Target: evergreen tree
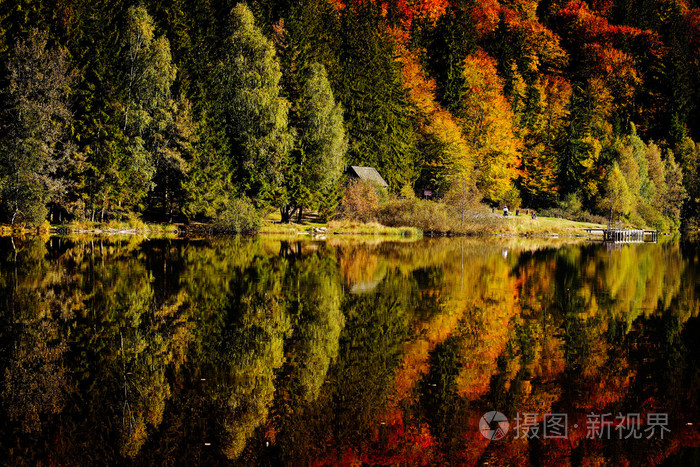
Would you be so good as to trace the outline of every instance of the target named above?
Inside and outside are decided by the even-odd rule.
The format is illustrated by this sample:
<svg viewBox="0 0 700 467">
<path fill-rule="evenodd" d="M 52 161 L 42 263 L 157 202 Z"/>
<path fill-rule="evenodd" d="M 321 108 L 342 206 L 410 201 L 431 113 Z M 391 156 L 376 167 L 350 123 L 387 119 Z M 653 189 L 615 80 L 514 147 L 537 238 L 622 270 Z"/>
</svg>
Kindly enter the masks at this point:
<svg viewBox="0 0 700 467">
<path fill-rule="evenodd" d="M 438 84 L 442 101 L 448 110 L 454 111 L 460 107 L 465 91 L 463 76 L 464 60 L 476 50 L 477 33 L 475 29 L 474 21 L 469 8 L 461 2 L 455 2 L 437 22 L 434 27 L 428 29 L 426 33 L 428 67 Z"/>
<path fill-rule="evenodd" d="M 73 93 L 72 106 L 74 110 L 72 130 L 78 145 L 71 177 L 75 189 L 67 201 L 67 208 L 70 214 L 80 219 L 102 220 L 108 207 L 117 203 L 120 192 L 119 162 L 120 148 L 118 142 L 123 140 L 124 90 L 122 73 L 123 69 L 124 22 L 127 6 L 116 0 L 77 0 L 70 10 L 72 14 L 68 17 L 66 42 L 75 66 L 77 78 Z"/>
<path fill-rule="evenodd" d="M 399 66 L 394 58 L 395 52 L 391 39 L 381 34 L 385 27 L 384 20 L 373 4 L 350 5 L 343 14 L 341 26 L 345 32 L 338 59 L 339 66 L 331 76 L 331 82 L 335 84 L 335 96 L 345 109 L 345 122 L 349 137 L 348 162 L 354 165 L 371 166 L 376 167 L 392 189 L 397 190 L 407 184 L 412 184 L 417 177 L 420 163 L 416 142 L 416 133 L 412 123 L 413 112 L 402 84 Z"/>
<path fill-rule="evenodd" d="M 156 147 L 154 154 L 155 158 L 155 172 L 153 178 L 153 188 L 150 194 L 149 206 L 158 210 L 166 221 L 172 221 L 173 217 L 184 213 L 187 204 L 191 198 L 191 194 L 187 188 L 193 166 L 201 162 L 201 154 L 198 149 L 198 125 L 193 121 L 192 106 L 188 99 L 181 95 L 177 100 L 169 100 L 157 132 L 153 136 Z"/>
<path fill-rule="evenodd" d="M 323 65 L 313 64 L 310 68 L 308 78 L 303 87 L 299 109 L 299 147 L 291 153 L 288 166 L 285 172 L 285 203 L 281 208 L 283 221 L 288 221 L 296 209 L 300 220 L 303 208 L 313 206 L 319 201 L 323 193 L 333 189 L 340 177 L 344 168 L 344 159 L 348 144 L 344 129 L 342 108 L 336 103 Z"/>
<path fill-rule="evenodd" d="M 676 148 L 675 152 L 677 155 L 684 174 L 684 187 L 686 188 L 688 197 L 684 205 L 683 210 L 684 217 L 693 219 L 697 222 L 700 217 L 700 145 L 694 142 L 690 137 L 686 137 Z"/>
<path fill-rule="evenodd" d="M 603 150 L 611 145 L 612 129 L 607 119 L 612 113 L 612 97 L 601 80 L 595 78 L 588 81 L 584 86 L 576 86 L 569 106 L 571 116 L 566 145 L 559 155 L 559 186 L 567 193 L 580 191 L 583 196 L 583 201 L 589 205 L 595 201 L 600 192 L 600 187 L 606 173 L 601 169 L 606 166 L 606 155 Z"/>
</svg>

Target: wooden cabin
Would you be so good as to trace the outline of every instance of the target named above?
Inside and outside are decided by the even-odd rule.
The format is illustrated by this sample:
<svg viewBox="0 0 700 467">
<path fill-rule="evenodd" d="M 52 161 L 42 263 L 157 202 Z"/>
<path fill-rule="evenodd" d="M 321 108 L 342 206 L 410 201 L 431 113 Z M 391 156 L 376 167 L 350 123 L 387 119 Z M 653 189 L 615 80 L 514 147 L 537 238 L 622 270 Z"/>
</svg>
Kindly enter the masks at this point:
<svg viewBox="0 0 700 467">
<path fill-rule="evenodd" d="M 346 170 L 347 175 L 350 180 L 355 179 L 364 180 L 368 180 L 374 182 L 381 187 L 388 188 L 388 184 L 379 173 L 375 168 L 371 167 L 349 166 Z"/>
</svg>

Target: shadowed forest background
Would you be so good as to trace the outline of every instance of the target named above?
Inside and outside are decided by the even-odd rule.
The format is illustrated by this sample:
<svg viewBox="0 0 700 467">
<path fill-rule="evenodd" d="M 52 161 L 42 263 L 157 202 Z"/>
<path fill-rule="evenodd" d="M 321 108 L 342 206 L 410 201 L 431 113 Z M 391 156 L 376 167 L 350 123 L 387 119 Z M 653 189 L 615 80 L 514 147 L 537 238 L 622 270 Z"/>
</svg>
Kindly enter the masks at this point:
<svg viewBox="0 0 700 467">
<path fill-rule="evenodd" d="M 104 0 L 47 1 L 11 0 L 0 3 L 0 191 L 3 221 L 30 225 L 74 219 L 99 221 L 140 217 L 161 222 L 216 219 L 247 209 L 281 209 L 283 218 L 306 208 L 331 218 L 342 196 L 342 172 L 347 164 L 376 167 L 395 192 L 433 190 L 440 198 L 456 186 L 475 188 L 487 204 L 605 215 L 618 211 L 628 222 L 660 228 L 677 228 L 683 219 L 693 225 L 700 214 L 699 160 L 700 116 L 700 12 L 694 0 L 497 1 L 425 0 L 367 1 L 251 1 L 246 5 L 223 1 L 128 2 Z"/>
</svg>

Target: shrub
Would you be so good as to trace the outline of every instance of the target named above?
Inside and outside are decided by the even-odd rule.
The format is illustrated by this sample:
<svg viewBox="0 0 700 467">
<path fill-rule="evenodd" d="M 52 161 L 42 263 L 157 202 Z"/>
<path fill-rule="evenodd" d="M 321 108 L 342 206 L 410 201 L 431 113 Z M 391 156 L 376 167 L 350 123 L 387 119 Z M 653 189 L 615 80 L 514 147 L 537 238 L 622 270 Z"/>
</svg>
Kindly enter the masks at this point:
<svg viewBox="0 0 700 467">
<path fill-rule="evenodd" d="M 459 177 L 453 181 L 445 198 L 445 203 L 453 209 L 457 215 L 460 225 L 464 225 L 467 220 L 474 211 L 478 210 L 481 205 L 482 197 L 473 180 L 466 177 Z"/>
<path fill-rule="evenodd" d="M 580 221 L 585 222 L 600 224 L 606 225 L 608 223 L 609 219 L 603 216 L 595 214 L 588 213 L 587 211 L 583 211 L 581 215 Z"/>
<path fill-rule="evenodd" d="M 409 184 L 405 184 L 402 188 L 399 194 L 400 198 L 408 199 L 412 199 L 416 197 L 413 189 L 411 185 Z"/>
<path fill-rule="evenodd" d="M 472 182 L 464 180 L 460 183 L 455 183 L 443 202 L 423 200 L 415 197 L 410 187 L 403 187 L 400 197 L 387 197 L 383 191 L 379 191 L 373 183 L 353 181 L 345 188 L 345 195 L 340 206 L 339 213 L 341 218 L 348 221 L 357 221 L 366 223 L 379 221 L 383 226 L 416 228 L 428 233 L 432 232 L 473 234 L 496 230 L 502 225 L 502 219 L 494 215 L 480 202 L 482 197 Z"/>
<path fill-rule="evenodd" d="M 378 219 L 382 224 L 393 227 L 398 227 L 402 226 L 415 227 L 425 232 L 436 231 L 450 231 L 452 221 L 444 203 L 433 202 L 415 198 L 405 199 L 406 200 L 393 199 L 386 202 L 379 211 L 378 215 Z"/>
<path fill-rule="evenodd" d="M 559 207 L 563 212 L 566 217 L 570 218 L 575 219 L 581 216 L 582 212 L 582 204 L 578 197 L 575 193 L 569 193 L 563 200 L 559 202 Z"/>
<path fill-rule="evenodd" d="M 340 218 L 351 220 L 355 220 L 363 222 L 370 222 L 375 220 L 379 205 L 380 199 L 379 188 L 373 181 L 353 180 L 347 184 L 344 191 L 344 195 L 338 210 Z"/>
<path fill-rule="evenodd" d="M 225 210 L 219 214 L 213 223 L 214 230 L 221 233 L 251 233 L 259 230 L 262 220 L 260 215 L 251 202 L 246 198 L 231 199 L 227 202 Z"/>
</svg>

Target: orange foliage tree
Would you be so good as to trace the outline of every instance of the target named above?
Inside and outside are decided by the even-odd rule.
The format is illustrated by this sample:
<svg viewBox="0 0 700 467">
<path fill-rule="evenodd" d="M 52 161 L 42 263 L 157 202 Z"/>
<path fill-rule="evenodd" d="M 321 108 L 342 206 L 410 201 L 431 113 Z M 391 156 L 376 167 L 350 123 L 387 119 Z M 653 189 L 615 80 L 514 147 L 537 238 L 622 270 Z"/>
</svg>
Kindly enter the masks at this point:
<svg viewBox="0 0 700 467">
<path fill-rule="evenodd" d="M 503 94 L 503 82 L 497 74 L 495 60 L 480 48 L 476 53 L 466 58 L 464 62 L 463 76 L 465 84 L 465 90 L 457 115 L 460 120 L 465 137 L 476 153 L 477 186 L 487 199 L 497 203 L 504 200 L 513 189 L 513 181 L 518 175 L 522 145 L 516 134 L 515 114 Z"/>
</svg>

